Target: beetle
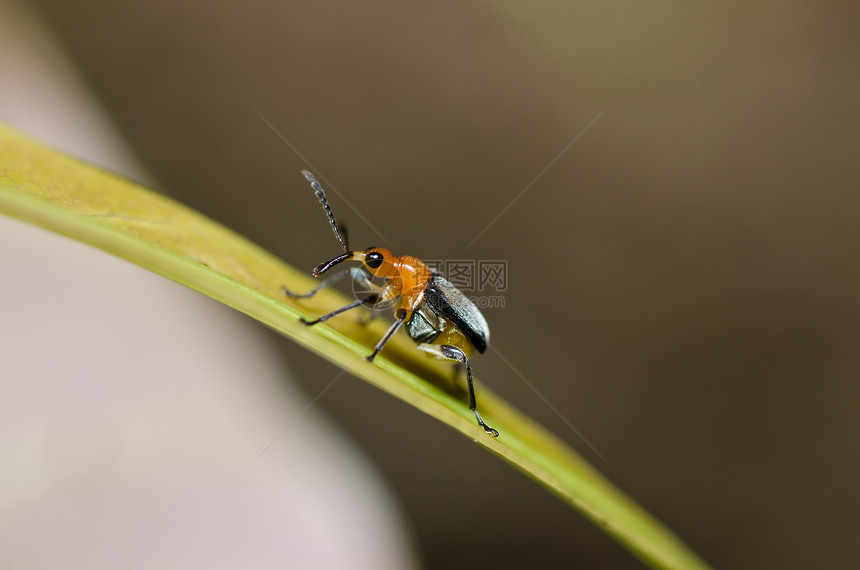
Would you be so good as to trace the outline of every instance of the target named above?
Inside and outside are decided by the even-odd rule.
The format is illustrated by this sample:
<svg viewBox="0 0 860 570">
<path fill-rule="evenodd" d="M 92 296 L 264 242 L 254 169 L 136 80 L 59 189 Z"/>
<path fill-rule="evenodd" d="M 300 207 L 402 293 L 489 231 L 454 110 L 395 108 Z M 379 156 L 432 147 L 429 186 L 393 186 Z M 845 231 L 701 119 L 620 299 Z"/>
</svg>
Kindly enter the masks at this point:
<svg viewBox="0 0 860 570">
<path fill-rule="evenodd" d="M 470 409 L 486 434 L 496 438 L 500 433 L 486 424 L 477 409 L 470 360 L 475 351 L 483 354 L 488 346 L 490 334 L 488 324 L 479 309 L 462 292 L 416 257 L 408 256 L 394 256 L 389 249 L 374 247 L 361 251 L 349 249 L 345 228 L 336 221 L 322 187 L 311 172 L 303 169 L 302 174 L 307 179 L 324 209 L 336 237 L 345 251 L 313 269 L 313 276 L 319 278 L 344 261 L 357 261 L 363 264 L 331 275 L 308 293 L 296 294 L 283 285 L 282 290 L 287 297 L 294 299 L 310 298 L 323 288 L 348 275 L 358 284 L 375 292 L 313 320 L 300 319 L 305 325 L 312 326 L 359 306 L 379 307 L 390 303 L 394 311 L 395 321 L 375 346 L 371 354 L 365 358 L 371 363 L 395 333 L 403 326 L 418 348 L 435 358 L 465 365 Z M 378 285 L 372 281 L 372 276 L 384 279 L 384 285 Z"/>
</svg>

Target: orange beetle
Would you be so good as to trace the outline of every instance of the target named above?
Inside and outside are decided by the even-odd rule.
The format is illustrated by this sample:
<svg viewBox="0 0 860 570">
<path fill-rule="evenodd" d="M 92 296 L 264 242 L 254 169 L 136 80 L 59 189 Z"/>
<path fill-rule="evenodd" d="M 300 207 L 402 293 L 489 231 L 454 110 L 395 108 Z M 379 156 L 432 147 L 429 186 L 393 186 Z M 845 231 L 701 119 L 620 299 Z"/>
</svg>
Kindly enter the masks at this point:
<svg viewBox="0 0 860 570">
<path fill-rule="evenodd" d="M 319 277 L 343 261 L 360 261 L 362 265 L 339 272 L 322 281 L 317 287 L 305 294 L 296 294 L 283 287 L 284 294 L 291 298 L 309 298 L 323 288 L 348 275 L 359 285 L 376 292 L 311 321 L 301 320 L 305 325 L 314 325 L 356 307 L 367 305 L 374 307 L 391 304 L 394 311 L 395 321 L 367 358 L 371 362 L 400 327 L 405 325 L 406 330 L 419 349 L 436 358 L 465 364 L 470 409 L 485 432 L 496 438 L 499 432 L 487 425 L 477 410 L 471 368 L 469 360 L 476 350 L 485 353 L 489 340 L 489 328 L 479 309 L 455 286 L 430 270 L 426 264 L 412 256 L 395 256 L 387 249 L 374 247 L 363 251 L 349 250 L 344 227 L 339 226 L 331 210 L 323 189 L 312 173 L 304 169 L 303 174 L 310 183 L 325 210 L 334 232 L 345 252 L 318 266 L 313 271 L 313 276 Z M 384 284 L 380 286 L 372 282 L 371 277 L 384 278 Z"/>
</svg>

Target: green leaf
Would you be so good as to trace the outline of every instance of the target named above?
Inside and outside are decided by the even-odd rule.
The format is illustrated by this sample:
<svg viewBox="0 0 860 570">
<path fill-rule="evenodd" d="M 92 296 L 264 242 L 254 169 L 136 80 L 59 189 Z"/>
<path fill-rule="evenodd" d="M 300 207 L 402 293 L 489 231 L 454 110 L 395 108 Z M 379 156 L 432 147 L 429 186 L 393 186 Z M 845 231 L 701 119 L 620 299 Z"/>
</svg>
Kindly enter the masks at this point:
<svg viewBox="0 0 860 570">
<path fill-rule="evenodd" d="M 555 437 L 481 386 L 481 411 L 488 423 L 501 431 L 498 439 L 487 436 L 476 424 L 462 397 L 452 393 L 448 369 L 422 355 L 404 335 L 396 336 L 373 365 L 363 358 L 385 328 L 384 322 L 361 327 L 352 319 L 335 319 L 331 326 L 306 327 L 299 322 L 300 315 L 316 316 L 348 302 L 335 291 L 325 291 L 302 303 L 286 300 L 281 292 L 282 284 L 299 291 L 311 289 L 315 281 L 307 275 L 296 270 L 237 234 L 180 204 L 130 182 L 37 144 L 0 124 L 0 212 L 43 227 L 117 255 L 225 303 L 275 329 L 355 375 L 439 419 L 512 464 L 577 509 L 650 566 L 669 569 L 700 569 L 708 566 L 665 528 Z"/>
</svg>

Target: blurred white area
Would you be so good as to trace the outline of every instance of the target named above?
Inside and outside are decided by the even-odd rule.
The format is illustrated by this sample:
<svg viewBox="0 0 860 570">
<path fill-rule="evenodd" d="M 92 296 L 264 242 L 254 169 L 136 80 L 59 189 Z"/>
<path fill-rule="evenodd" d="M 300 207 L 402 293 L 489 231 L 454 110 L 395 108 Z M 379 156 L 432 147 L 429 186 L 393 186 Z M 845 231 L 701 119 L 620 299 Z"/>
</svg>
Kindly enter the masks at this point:
<svg viewBox="0 0 860 570">
<path fill-rule="evenodd" d="M 302 414 L 306 400 L 283 385 L 286 374 L 270 338 L 249 320 L 211 300 L 124 261 L 46 231 L 0 216 L 0 505 L 0 568 L 292 568 L 409 569 L 417 566 L 395 501 L 366 461 L 310 410 Z M 0 118 L 31 136 L 138 180 L 146 179 L 63 56 L 23 7 L 0 1 Z M 292 426 L 257 460 L 257 455 L 294 419 Z"/>
</svg>

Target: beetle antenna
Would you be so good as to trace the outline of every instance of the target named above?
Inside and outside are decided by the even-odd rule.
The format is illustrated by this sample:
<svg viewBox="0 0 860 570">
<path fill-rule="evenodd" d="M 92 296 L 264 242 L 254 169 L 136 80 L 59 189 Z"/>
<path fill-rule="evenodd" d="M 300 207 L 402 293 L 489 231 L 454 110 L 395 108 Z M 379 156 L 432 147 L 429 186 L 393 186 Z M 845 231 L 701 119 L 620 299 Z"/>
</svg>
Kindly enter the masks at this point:
<svg viewBox="0 0 860 570">
<path fill-rule="evenodd" d="M 340 226 L 343 230 L 343 235 L 334 216 L 324 191 L 322 187 L 311 172 L 307 170 L 300 171 L 308 181 L 313 189 L 315 190 L 315 194 L 324 208 L 336 237 L 346 252 L 349 252 L 348 241 L 345 237 L 346 233 L 346 226 Z"/>
<path fill-rule="evenodd" d="M 348 229 L 346 225 L 342 223 L 338 222 L 338 227 L 339 233 L 342 238 L 342 242 L 345 246 L 347 252 L 351 251 L 349 247 L 350 242 L 349 239 Z"/>
</svg>

